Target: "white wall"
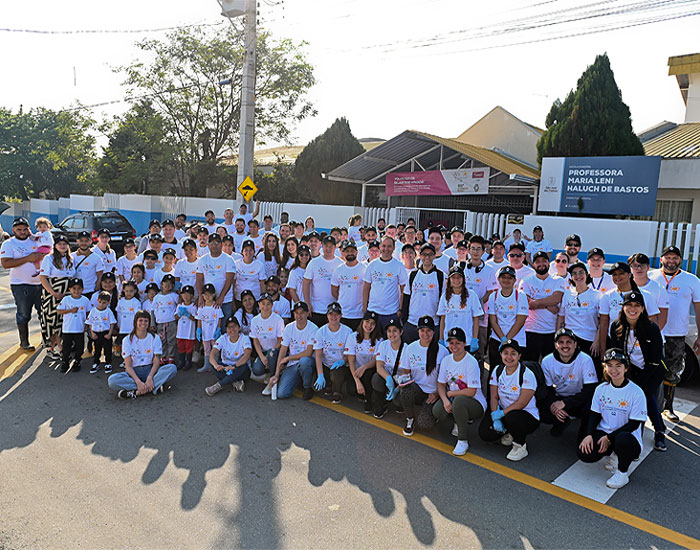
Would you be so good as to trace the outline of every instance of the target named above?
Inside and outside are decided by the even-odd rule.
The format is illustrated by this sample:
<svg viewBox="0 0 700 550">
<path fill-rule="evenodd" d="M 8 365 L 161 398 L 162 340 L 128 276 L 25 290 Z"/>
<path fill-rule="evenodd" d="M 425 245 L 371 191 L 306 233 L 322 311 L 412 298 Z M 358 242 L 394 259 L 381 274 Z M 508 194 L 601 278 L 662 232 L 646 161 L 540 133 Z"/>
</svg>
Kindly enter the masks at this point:
<svg viewBox="0 0 700 550">
<path fill-rule="evenodd" d="M 301 204 L 285 203 L 283 210 L 289 213 L 289 219 L 295 221 L 303 223 L 308 216 L 313 217 L 317 228 L 329 229 L 336 226 L 346 226 L 349 218 L 355 213 L 355 206 L 310 205 Z"/>
<path fill-rule="evenodd" d="M 689 86 L 686 107 L 685 122 L 700 122 L 700 73 L 695 73 L 693 74 L 689 74 Z"/>
</svg>

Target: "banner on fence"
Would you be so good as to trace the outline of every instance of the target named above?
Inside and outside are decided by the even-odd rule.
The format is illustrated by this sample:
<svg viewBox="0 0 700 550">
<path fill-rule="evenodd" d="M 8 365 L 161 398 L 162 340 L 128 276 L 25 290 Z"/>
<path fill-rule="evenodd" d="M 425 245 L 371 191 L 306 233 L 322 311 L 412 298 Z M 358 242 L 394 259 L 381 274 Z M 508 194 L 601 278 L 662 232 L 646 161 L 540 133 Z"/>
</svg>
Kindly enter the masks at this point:
<svg viewBox="0 0 700 550">
<path fill-rule="evenodd" d="M 484 195 L 488 194 L 490 170 L 488 167 L 468 169 L 389 173 L 386 177 L 386 196 L 423 195 Z"/>
</svg>

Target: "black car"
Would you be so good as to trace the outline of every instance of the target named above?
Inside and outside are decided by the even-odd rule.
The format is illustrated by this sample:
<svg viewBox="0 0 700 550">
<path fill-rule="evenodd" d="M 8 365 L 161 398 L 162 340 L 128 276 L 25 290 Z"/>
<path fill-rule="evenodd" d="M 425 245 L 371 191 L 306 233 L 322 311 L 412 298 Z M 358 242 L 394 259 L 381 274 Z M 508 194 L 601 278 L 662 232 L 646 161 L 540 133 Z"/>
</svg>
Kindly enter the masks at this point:
<svg viewBox="0 0 700 550">
<path fill-rule="evenodd" d="M 123 253 L 123 241 L 127 238 L 134 238 L 136 233 L 129 221 L 120 213 L 116 211 L 81 211 L 67 217 L 59 224 L 51 230 L 54 235 L 62 234 L 67 237 L 71 246 L 75 247 L 78 234 L 83 231 L 91 232 L 93 242 L 97 243 L 97 233 L 99 229 L 104 228 L 109 229 L 111 236 L 110 245 L 119 253 Z"/>
</svg>

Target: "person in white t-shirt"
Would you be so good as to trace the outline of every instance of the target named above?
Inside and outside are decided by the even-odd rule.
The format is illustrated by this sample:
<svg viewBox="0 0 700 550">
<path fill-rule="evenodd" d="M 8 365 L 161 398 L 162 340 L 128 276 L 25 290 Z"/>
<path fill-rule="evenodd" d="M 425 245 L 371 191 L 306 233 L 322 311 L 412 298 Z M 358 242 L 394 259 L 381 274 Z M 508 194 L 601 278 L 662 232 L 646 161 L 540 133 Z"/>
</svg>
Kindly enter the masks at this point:
<svg viewBox="0 0 700 550">
<path fill-rule="evenodd" d="M 561 302 L 557 319 L 557 329 L 565 327 L 571 330 L 576 336 L 578 344 L 585 353 L 590 354 L 598 337 L 599 307 L 602 294 L 598 291 L 591 287 L 591 278 L 584 263 L 577 262 L 569 266 L 570 280 L 573 284 L 566 287 Z"/>
<path fill-rule="evenodd" d="M 378 343 L 376 355 L 376 371 L 372 378 L 373 394 L 372 398 L 374 418 L 382 419 L 388 411 L 387 402 L 394 401 L 398 412 L 400 404 L 397 399 L 399 389 L 395 378 L 398 374 L 398 368 L 402 353 L 407 347 L 402 338 L 402 325 L 400 319 L 390 319 L 385 329 L 386 339 Z"/>
<path fill-rule="evenodd" d="M 528 456 L 526 437 L 535 431 L 539 425 L 539 413 L 535 400 L 535 392 L 537 388 L 537 380 L 533 372 L 520 363 L 521 355 L 521 346 L 514 340 L 506 340 L 500 346 L 501 364 L 491 370 L 489 399 L 490 413 L 485 415 L 479 427 L 479 435 L 485 441 L 495 441 L 500 440 L 503 445 L 512 447 L 506 458 L 512 461 L 519 461 Z"/>
<path fill-rule="evenodd" d="M 198 297 L 196 286 L 197 270 L 198 265 L 197 246 L 195 242 L 191 239 L 185 239 L 182 243 L 182 247 L 185 257 L 177 262 L 174 274 L 179 289 L 188 286 L 192 286 L 195 290 L 195 298 Z"/>
<path fill-rule="evenodd" d="M 287 288 L 292 299 L 292 303 L 296 303 L 302 301 L 306 301 L 303 289 L 305 271 L 311 259 L 311 253 L 310 248 L 306 245 L 299 245 L 296 256 L 293 263 L 290 268 L 289 278 L 287 284 Z"/>
<path fill-rule="evenodd" d="M 587 429 L 587 434 L 578 446 L 577 453 L 580 460 L 587 463 L 598 462 L 601 458 L 606 457 L 605 469 L 614 473 L 605 484 L 614 490 L 625 486 L 629 481 L 628 471 L 632 462 L 640 456 L 642 449 L 642 429 L 647 416 L 646 399 L 642 390 L 627 378 L 629 366 L 624 350 L 613 348 L 606 351 L 603 358 L 605 381 L 597 387 L 593 396 Z"/>
<path fill-rule="evenodd" d="M 189 285 L 184 285 L 180 292 L 180 297 L 181 303 L 178 304 L 175 316 L 177 320 L 177 331 L 176 335 L 178 358 L 178 368 L 182 370 L 190 370 L 192 363 L 192 356 L 194 349 L 196 334 L 197 322 L 196 317 L 197 311 L 197 307 L 194 301 L 195 290 L 193 286 Z"/>
<path fill-rule="evenodd" d="M 104 350 L 105 364 L 104 370 L 105 374 L 111 374 L 112 370 L 112 352 L 113 344 L 112 340 L 116 327 L 117 322 L 113 312 L 109 306 L 111 299 L 110 293 L 102 290 L 97 297 L 97 305 L 90 310 L 85 323 L 89 327 L 90 333 L 90 337 L 94 344 L 93 364 L 89 374 L 93 374 L 98 373 L 100 358 Z"/>
<path fill-rule="evenodd" d="M 207 395 L 212 396 L 231 383 L 235 392 L 243 392 L 245 387 L 245 379 L 250 376 L 250 361 L 252 346 L 248 336 L 241 334 L 239 322 L 233 315 L 225 319 L 225 332 L 216 341 L 210 354 L 210 363 L 218 382 L 204 389 Z"/>
<path fill-rule="evenodd" d="M 237 277 L 237 269 L 232 258 L 222 252 L 222 241 L 220 236 L 215 233 L 209 236 L 209 254 L 201 257 L 197 262 L 196 288 L 199 295 L 198 307 L 202 307 L 204 303 L 201 295 L 203 286 L 207 284 L 213 284 L 216 292 L 216 306 L 222 309 L 222 313 L 225 319 L 233 314 L 234 284 L 239 287 L 239 281 Z M 240 291 L 236 290 L 240 296 Z"/>
<path fill-rule="evenodd" d="M 542 251 L 548 254 L 549 259 L 551 259 L 551 255 L 553 251 L 551 244 L 548 240 L 544 238 L 544 233 L 541 226 L 538 225 L 533 228 L 533 239 L 528 242 L 526 246 L 526 259 L 528 262 L 532 262 L 532 258 L 536 252 Z"/>
<path fill-rule="evenodd" d="M 341 306 L 343 313 L 343 323 L 352 330 L 356 330 L 361 321 L 363 313 L 363 301 L 364 279 L 366 264 L 359 262 L 357 256 L 357 246 L 353 240 L 346 240 L 341 243 L 341 250 L 345 263 L 338 265 L 331 276 L 331 293 Z"/>
<path fill-rule="evenodd" d="M 349 367 L 349 371 L 343 367 L 331 370 L 333 389 L 332 401 L 336 403 L 340 402 L 343 384 L 347 375 L 351 375 L 357 389 L 358 396 L 362 396 L 365 415 L 372 412 L 371 396 L 372 392 L 371 380 L 376 371 L 376 353 L 378 345 L 382 339 L 382 333 L 378 323 L 378 316 L 375 312 L 367 311 L 364 316 L 362 322 L 358 327 L 357 331 L 349 335 L 346 341 L 344 353 Z"/>
<path fill-rule="evenodd" d="M 591 279 L 590 287 L 598 291 L 602 294 L 614 288 L 614 284 L 611 275 L 608 273 L 604 272 L 605 256 L 603 250 L 599 248 L 593 248 L 588 252 L 586 261 Z"/>
<path fill-rule="evenodd" d="M 529 314 L 529 308 L 526 294 L 515 289 L 516 277 L 514 269 L 509 265 L 499 268 L 498 282 L 501 289 L 490 295 L 488 304 L 489 322 L 491 329 L 491 337 L 489 343 L 489 366 L 492 371 L 500 361 L 500 355 L 499 350 L 500 344 L 507 340 L 516 340 L 522 348 L 526 346 L 526 336 L 524 326 Z"/>
<path fill-rule="evenodd" d="M 491 257 L 485 262 L 489 265 L 493 267 L 497 270 L 504 266 L 509 264 L 506 257 L 506 253 L 507 251 L 503 242 L 498 240 L 493 242 L 491 249 Z"/>
<path fill-rule="evenodd" d="M 82 279 L 74 278 L 68 282 L 70 294 L 63 297 L 57 308 L 57 314 L 62 317 L 62 364 L 60 371 L 65 374 L 70 369 L 74 372 L 80 371 L 80 363 L 84 349 L 84 339 L 85 325 L 90 306 L 88 298 L 82 295 L 83 289 Z"/>
<path fill-rule="evenodd" d="M 263 263 L 255 258 L 255 246 L 252 240 L 245 240 L 242 246 L 242 259 L 235 261 L 235 275 L 234 296 L 239 306 L 240 304 L 242 293 L 246 290 L 250 291 L 256 299 L 265 291 L 265 269 Z"/>
<path fill-rule="evenodd" d="M 435 256 L 435 249 L 433 245 L 426 243 L 421 246 L 420 253 L 421 262 L 419 267 L 408 275 L 408 280 L 404 290 L 404 301 L 402 309 L 404 324 L 403 336 L 405 343 L 412 343 L 418 339 L 418 332 L 417 321 L 421 316 L 428 315 L 432 317 L 437 325 L 439 321 L 438 310 L 445 285 L 445 273 L 432 264 Z"/>
<path fill-rule="evenodd" d="M 314 387 L 317 391 L 324 390 L 324 394 L 333 397 L 334 402 L 340 402 L 343 383 L 349 374 L 345 354 L 346 342 L 352 337 L 353 331 L 346 325 L 341 323 L 343 311 L 341 305 L 337 302 L 332 302 L 327 309 L 327 318 L 328 322 L 321 327 L 316 334 L 314 349 L 314 355 L 317 379 Z M 330 381 L 329 385 L 326 380 Z"/>
<path fill-rule="evenodd" d="M 263 235 L 259 235 L 259 223 L 256 219 L 252 219 L 248 221 L 248 236 L 247 240 L 251 240 L 255 246 L 255 250 L 256 254 L 263 249 Z"/>
<path fill-rule="evenodd" d="M 271 377 L 274 373 L 281 344 L 283 331 L 285 326 L 282 317 L 273 312 L 273 304 L 274 300 L 272 295 L 266 293 L 261 295 L 258 304 L 260 313 L 253 318 L 250 324 L 250 337 L 257 355 L 252 366 L 253 375 L 260 380 L 264 380 L 266 375 Z M 268 383 L 262 395 L 270 395 L 272 388 Z"/>
<path fill-rule="evenodd" d="M 393 257 L 395 242 L 393 238 L 384 236 L 381 241 L 380 248 L 380 257 L 369 264 L 364 275 L 363 306 L 364 311 L 374 311 L 378 316 L 378 322 L 382 331 L 390 318 L 401 318 L 401 310 L 404 288 L 407 282 L 407 277 L 405 269 L 402 263 Z"/>
<path fill-rule="evenodd" d="M 134 240 L 130 238 L 124 239 L 124 255 L 118 258 L 116 263 L 115 274 L 118 280 L 120 290 L 123 286 L 123 284 L 131 278 L 131 270 L 134 265 L 140 261 L 136 253 L 136 248 Z"/>
<path fill-rule="evenodd" d="M 451 246 L 445 249 L 444 254 L 454 260 L 457 260 L 457 248 L 459 243 L 464 241 L 465 234 L 463 230 L 455 225 L 450 231 L 449 235 Z"/>
<path fill-rule="evenodd" d="M 326 320 L 325 312 L 329 304 L 335 300 L 331 289 L 332 285 L 332 277 L 335 269 L 344 262 L 335 255 L 336 247 L 335 239 L 327 235 L 323 240 L 322 246 L 323 254 L 312 259 L 305 270 L 303 285 L 303 293 L 307 300 L 310 307 L 311 319 L 317 326 L 325 324 Z"/>
<path fill-rule="evenodd" d="M 207 231 L 211 235 L 215 233 L 218 226 L 216 220 L 215 213 L 211 210 L 207 210 L 204 215 L 206 222 L 203 226 Z"/>
<path fill-rule="evenodd" d="M 223 223 L 219 224 L 219 227 L 224 227 L 226 230 L 228 235 L 232 235 L 236 232 L 234 220 L 234 212 L 232 208 L 226 208 L 223 213 L 224 221 Z"/>
<path fill-rule="evenodd" d="M 516 243 L 510 246 L 507 257 L 510 265 L 513 267 L 516 273 L 516 279 L 518 283 L 535 273 L 534 269 L 530 266 L 524 264 L 525 254 L 524 246 Z"/>
<path fill-rule="evenodd" d="M 458 327 L 450 329 L 447 335 L 448 346 L 451 354 L 443 358 L 439 368 L 437 389 L 440 399 L 433 404 L 432 413 L 438 422 L 445 420 L 448 416 L 452 416 L 454 423 L 452 434 L 458 438 L 452 454 L 459 455 L 465 455 L 469 448 L 467 436 L 468 425 L 474 420 L 482 416 L 486 409 L 486 402 L 481 387 L 481 372 L 477 360 L 466 351 L 466 339 L 465 331 Z"/>
<path fill-rule="evenodd" d="M 644 290 L 650 293 L 656 301 L 659 311 L 656 322 L 662 332 L 668 320 L 669 298 L 666 289 L 657 282 L 649 278 L 650 268 L 650 262 L 649 257 L 642 253 L 635 253 L 629 257 L 627 262 L 633 275 L 633 279 L 640 290 Z"/>
<path fill-rule="evenodd" d="M 449 275 L 445 287 L 445 291 L 439 302 L 437 313 L 440 319 L 439 332 L 439 339 L 442 341 L 449 330 L 454 327 L 466 328 L 470 338 L 469 351 L 473 354 L 477 353 L 479 348 L 479 320 L 484 313 L 481 302 L 476 292 L 472 292 L 467 288 L 463 271 L 459 266 L 453 266 L 449 271 Z"/>
</svg>

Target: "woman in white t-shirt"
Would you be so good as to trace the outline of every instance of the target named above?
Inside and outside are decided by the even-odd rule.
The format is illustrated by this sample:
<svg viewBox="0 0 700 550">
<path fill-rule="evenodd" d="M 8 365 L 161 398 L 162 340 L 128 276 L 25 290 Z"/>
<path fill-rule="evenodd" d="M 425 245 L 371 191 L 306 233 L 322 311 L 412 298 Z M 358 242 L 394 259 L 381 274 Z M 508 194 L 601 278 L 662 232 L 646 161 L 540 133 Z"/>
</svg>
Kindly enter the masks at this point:
<svg viewBox="0 0 700 550">
<path fill-rule="evenodd" d="M 241 332 L 246 336 L 250 336 L 251 330 L 251 325 L 253 318 L 259 314 L 259 307 L 254 295 L 250 290 L 244 290 L 241 294 L 241 307 L 235 312 L 234 316 L 238 320 Z"/>
<path fill-rule="evenodd" d="M 347 364 L 345 358 L 345 351 L 347 340 L 353 336 L 352 329 L 341 323 L 342 313 L 342 306 L 337 302 L 333 302 L 328 305 L 327 312 L 328 323 L 319 328 L 316 334 L 313 348 L 317 379 L 315 385 L 317 391 L 323 390 L 324 394 L 332 396 L 335 390 L 341 396 L 342 384 L 333 384 L 333 380 L 339 380 L 340 374 L 334 374 L 335 370 L 344 372 L 343 381 L 347 376 Z M 332 384 L 327 384 L 326 379 L 330 380 Z"/>
<path fill-rule="evenodd" d="M 631 462 L 640 456 L 642 449 L 642 434 L 643 424 L 647 416 L 645 395 L 641 388 L 628 379 L 629 365 L 625 352 L 618 348 L 611 348 L 605 352 L 603 359 L 605 381 L 596 388 L 592 401 L 586 437 L 582 440 L 577 450 L 578 458 L 584 462 L 593 463 L 606 456 L 605 469 L 614 473 L 607 481 L 606 486 L 616 489 L 624 486 L 630 481 L 628 472 Z"/>
<path fill-rule="evenodd" d="M 481 373 L 477 360 L 466 352 L 466 334 L 461 328 L 455 327 L 450 330 L 447 335 L 448 346 L 451 353 L 443 359 L 440 365 L 438 376 L 438 392 L 440 399 L 433 404 L 432 413 L 438 422 L 444 420 L 449 416 L 453 416 L 454 424 L 451 434 L 457 437 L 457 442 L 452 454 L 459 455 L 465 455 L 469 448 L 467 437 L 468 424 L 475 419 L 481 417 L 486 409 L 486 402 L 481 387 Z"/>
<path fill-rule="evenodd" d="M 130 334 L 123 339 L 122 346 L 122 353 L 125 371 L 110 375 L 108 379 L 108 385 L 110 389 L 118 391 L 117 396 L 123 399 L 135 398 L 152 391 L 155 396 L 168 388 L 167 384 L 177 373 L 177 367 L 173 364 L 161 365 L 162 349 L 162 343 L 160 337 L 150 332 L 151 324 L 151 315 L 144 311 L 138 311 L 134 317 L 134 327 Z"/>
<path fill-rule="evenodd" d="M 249 337 L 241 333 L 241 328 L 238 321 L 233 315 L 225 319 L 225 333 L 218 338 L 214 344 L 210 354 L 209 361 L 214 373 L 218 380 L 215 384 L 204 389 L 207 395 L 212 396 L 228 384 L 232 384 L 234 391 L 243 392 L 245 387 L 245 379 L 250 376 L 250 359 L 252 351 L 252 347 Z"/>
<path fill-rule="evenodd" d="M 311 249 L 306 245 L 300 245 L 297 251 L 297 255 L 291 267 L 287 288 L 289 289 L 293 304 L 300 302 L 305 302 L 305 297 L 303 291 L 303 284 L 305 271 L 311 259 Z"/>
<path fill-rule="evenodd" d="M 277 275 L 278 266 L 284 265 L 280 256 L 279 239 L 277 235 L 271 232 L 267 232 L 263 238 L 263 246 L 257 255 L 257 259 L 263 263 L 265 270 L 265 278 L 275 275 Z"/>
<path fill-rule="evenodd" d="M 510 266 L 504 266 L 499 269 L 497 280 L 501 288 L 489 296 L 487 308 L 491 330 L 488 349 L 490 366 L 494 366 L 500 363 L 499 345 L 503 342 L 510 339 L 516 340 L 524 348 L 526 344 L 526 336 L 524 326 L 530 311 L 526 294 L 515 289 L 516 277 L 515 270 Z"/>
<path fill-rule="evenodd" d="M 367 311 L 356 331 L 349 336 L 346 342 L 345 353 L 351 375 L 356 386 L 358 395 L 363 397 L 364 411 L 366 415 L 372 412 L 372 406 L 371 402 L 372 390 L 371 380 L 376 371 L 376 353 L 378 344 L 382 341 L 380 326 L 378 322 L 378 315 L 372 311 Z M 332 401 L 336 402 L 336 390 L 339 392 L 345 379 L 346 373 L 342 367 L 331 371 L 331 377 L 334 393 Z"/>
<path fill-rule="evenodd" d="M 570 286 L 566 287 L 561 302 L 557 320 L 557 330 L 564 327 L 573 331 L 577 338 L 578 344 L 584 353 L 590 355 L 591 349 L 598 337 L 599 313 L 599 304 L 603 293 L 589 286 L 592 280 L 584 263 L 576 262 L 569 266 L 568 270 L 570 275 Z"/>
<path fill-rule="evenodd" d="M 273 297 L 265 292 L 257 303 L 261 313 L 251 319 L 249 333 L 256 355 L 252 365 L 252 371 L 255 376 L 262 377 L 267 373 L 272 376 L 276 368 L 277 358 L 281 346 L 282 334 L 285 326 L 281 317 L 272 311 Z M 272 387 L 268 385 L 263 392 L 263 395 L 270 395 Z"/>
<path fill-rule="evenodd" d="M 445 292 L 441 298 L 438 307 L 437 314 L 440 318 L 440 338 L 444 346 L 444 337 L 451 328 L 456 327 L 463 328 L 470 339 L 468 345 L 470 353 L 475 353 L 478 349 L 479 322 L 484 313 L 481 301 L 476 292 L 470 292 L 466 286 L 464 274 L 461 268 L 453 266 L 449 271 Z"/>
<path fill-rule="evenodd" d="M 398 364 L 407 345 L 402 341 L 402 322 L 397 318 L 392 318 L 387 321 L 385 329 L 386 339 L 378 343 L 376 355 L 376 371 L 372 378 L 373 395 L 372 400 L 374 417 L 381 420 L 388 411 L 387 403 L 393 400 L 398 413 L 401 409 L 398 398 L 399 389 L 394 377 L 398 375 Z"/>
<path fill-rule="evenodd" d="M 291 269 L 297 256 L 297 252 L 299 244 L 296 238 L 289 236 L 284 243 L 281 257 L 281 265 L 287 269 Z"/>
<path fill-rule="evenodd" d="M 537 388 L 537 380 L 534 373 L 521 364 L 521 347 L 516 340 L 506 340 L 500 346 L 501 364 L 491 369 L 489 405 L 491 413 L 485 415 L 479 427 L 479 436 L 486 441 L 495 441 L 500 440 L 503 445 L 512 447 L 506 458 L 513 461 L 518 461 L 528 456 L 525 437 L 536 430 L 539 425 L 539 414 L 534 396 Z"/>
</svg>

